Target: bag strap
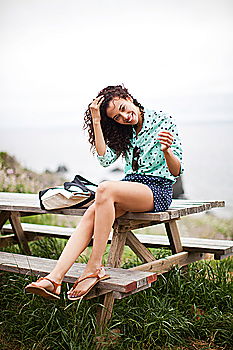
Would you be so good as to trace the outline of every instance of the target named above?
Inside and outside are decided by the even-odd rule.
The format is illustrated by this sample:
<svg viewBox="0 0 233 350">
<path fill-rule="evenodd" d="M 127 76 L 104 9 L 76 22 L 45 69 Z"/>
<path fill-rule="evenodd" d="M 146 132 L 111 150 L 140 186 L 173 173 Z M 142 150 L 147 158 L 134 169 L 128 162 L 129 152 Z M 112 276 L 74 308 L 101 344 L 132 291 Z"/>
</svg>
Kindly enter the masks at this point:
<svg viewBox="0 0 233 350">
<path fill-rule="evenodd" d="M 81 180 L 85 185 L 92 185 L 97 187 L 99 186 L 86 179 L 80 175 L 76 175 L 73 181 L 71 182 L 76 182 L 77 180 L 78 184 Z"/>
<path fill-rule="evenodd" d="M 85 192 L 90 192 L 88 188 L 80 182 L 79 184 L 78 184 L 74 182 L 65 182 L 64 185 L 64 189 L 68 191 L 69 191 L 69 190 L 71 186 L 75 186 L 82 189 Z"/>
<path fill-rule="evenodd" d="M 77 186 L 83 190 L 85 192 L 94 192 L 86 187 L 86 185 L 92 185 L 98 187 L 97 185 L 93 183 L 79 175 L 76 175 L 73 181 L 71 182 L 66 182 L 64 183 L 64 187 L 67 191 L 72 186 Z"/>
</svg>

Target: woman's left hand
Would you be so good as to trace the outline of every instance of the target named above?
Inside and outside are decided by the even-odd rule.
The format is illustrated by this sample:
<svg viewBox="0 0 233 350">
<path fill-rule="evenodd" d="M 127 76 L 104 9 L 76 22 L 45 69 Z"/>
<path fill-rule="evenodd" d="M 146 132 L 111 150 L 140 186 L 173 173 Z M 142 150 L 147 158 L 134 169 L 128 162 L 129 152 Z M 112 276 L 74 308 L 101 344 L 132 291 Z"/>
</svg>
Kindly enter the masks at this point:
<svg viewBox="0 0 233 350">
<path fill-rule="evenodd" d="M 170 132 L 166 131 L 162 131 L 158 133 L 158 136 L 160 137 L 156 138 L 160 141 L 161 147 L 161 151 L 165 151 L 172 145 L 173 141 L 173 136 Z"/>
</svg>

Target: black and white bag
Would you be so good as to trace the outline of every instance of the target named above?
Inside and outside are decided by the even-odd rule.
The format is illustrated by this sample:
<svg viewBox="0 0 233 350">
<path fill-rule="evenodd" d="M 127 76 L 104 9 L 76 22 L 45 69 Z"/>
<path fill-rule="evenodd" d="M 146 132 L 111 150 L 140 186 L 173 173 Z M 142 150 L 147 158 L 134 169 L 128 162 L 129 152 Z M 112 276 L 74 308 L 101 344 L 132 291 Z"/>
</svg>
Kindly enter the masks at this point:
<svg viewBox="0 0 233 350">
<path fill-rule="evenodd" d="M 98 186 L 86 179 L 77 174 L 72 182 L 65 182 L 64 185 L 46 189 L 39 192 L 39 196 L 40 204 L 41 208 L 45 210 L 51 210 L 65 208 L 69 207 L 75 208 L 79 208 L 84 206 L 86 207 L 90 206 L 93 202 L 95 197 L 95 193 Z"/>
</svg>

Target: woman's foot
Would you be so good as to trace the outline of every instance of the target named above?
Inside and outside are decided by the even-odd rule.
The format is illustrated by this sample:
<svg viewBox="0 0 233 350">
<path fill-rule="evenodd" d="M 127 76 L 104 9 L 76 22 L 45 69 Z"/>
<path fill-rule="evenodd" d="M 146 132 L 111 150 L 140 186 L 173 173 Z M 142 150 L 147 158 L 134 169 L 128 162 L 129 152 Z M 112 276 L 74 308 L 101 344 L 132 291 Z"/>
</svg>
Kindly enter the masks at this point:
<svg viewBox="0 0 233 350">
<path fill-rule="evenodd" d="M 47 277 L 43 277 L 39 278 L 36 282 L 31 283 L 25 287 L 25 291 L 29 293 L 36 294 L 48 299 L 60 299 L 59 295 L 61 290 L 61 281 L 57 279 L 55 279 L 49 275 L 45 276 Z"/>
<path fill-rule="evenodd" d="M 99 281 L 110 278 L 110 276 L 106 274 L 106 273 L 103 266 L 100 267 L 96 269 L 93 269 L 87 268 L 81 276 L 77 279 L 72 288 L 67 294 L 68 294 L 68 299 L 71 300 L 76 300 L 81 298 L 88 294 L 90 291 Z"/>
</svg>

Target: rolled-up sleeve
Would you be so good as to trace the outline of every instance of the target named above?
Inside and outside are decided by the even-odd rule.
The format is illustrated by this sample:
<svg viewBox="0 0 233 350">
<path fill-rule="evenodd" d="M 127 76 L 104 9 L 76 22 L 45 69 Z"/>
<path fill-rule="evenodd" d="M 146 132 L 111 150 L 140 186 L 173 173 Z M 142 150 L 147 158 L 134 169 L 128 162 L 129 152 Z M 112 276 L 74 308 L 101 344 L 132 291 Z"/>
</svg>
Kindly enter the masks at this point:
<svg viewBox="0 0 233 350">
<path fill-rule="evenodd" d="M 107 146 L 106 147 L 106 151 L 104 155 L 102 156 L 101 156 L 97 154 L 97 158 L 102 166 L 104 167 L 108 167 L 109 166 L 116 161 L 118 157 L 119 157 L 114 150 Z"/>
</svg>

